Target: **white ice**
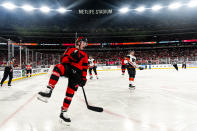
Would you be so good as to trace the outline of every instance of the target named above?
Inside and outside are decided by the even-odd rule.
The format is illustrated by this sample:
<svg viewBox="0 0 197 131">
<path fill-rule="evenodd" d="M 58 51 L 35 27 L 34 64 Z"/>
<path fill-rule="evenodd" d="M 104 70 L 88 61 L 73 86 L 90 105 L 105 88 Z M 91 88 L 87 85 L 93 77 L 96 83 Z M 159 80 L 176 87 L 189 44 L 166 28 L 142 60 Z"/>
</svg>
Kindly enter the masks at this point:
<svg viewBox="0 0 197 131">
<path fill-rule="evenodd" d="M 105 112 L 99 113 L 88 110 L 85 105 L 82 90 L 79 88 L 75 95 L 70 107 L 69 112 L 72 122 L 70 127 L 67 127 L 59 123 L 60 108 L 61 108 L 66 90 L 67 83 L 67 79 L 61 78 L 54 91 L 51 98 L 47 104 L 37 100 L 36 97 L 37 92 L 46 86 L 48 82 L 48 75 L 37 76 L 30 78 L 21 80 L 14 82 L 11 88 L 4 87 L 0 88 L 0 131 L 79 131 L 197 131 L 197 81 L 196 77 L 197 73 L 197 69 L 187 69 L 178 71 L 172 70 L 147 70 L 137 71 L 135 82 L 136 86 L 136 90 L 132 91 L 128 90 L 128 75 L 122 76 L 120 71 L 108 71 L 98 72 L 100 79 L 88 80 L 87 86 L 85 88 L 88 100 L 93 105 L 103 107 Z"/>
</svg>

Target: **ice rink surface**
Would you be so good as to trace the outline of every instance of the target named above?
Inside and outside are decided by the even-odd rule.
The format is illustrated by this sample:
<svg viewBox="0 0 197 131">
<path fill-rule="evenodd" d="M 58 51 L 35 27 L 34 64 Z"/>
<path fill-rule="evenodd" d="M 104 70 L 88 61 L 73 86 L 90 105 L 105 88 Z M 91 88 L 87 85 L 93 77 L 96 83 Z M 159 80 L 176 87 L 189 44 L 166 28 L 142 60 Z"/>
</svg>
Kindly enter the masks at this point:
<svg viewBox="0 0 197 131">
<path fill-rule="evenodd" d="M 197 131 L 197 69 L 193 69 L 181 70 L 179 71 L 171 70 L 147 70 L 137 71 L 136 80 L 136 88 L 133 92 L 128 89 L 128 75 L 122 76 L 120 71 L 108 71 L 98 72 L 100 79 L 88 80 L 87 86 L 85 88 L 88 101 L 95 106 L 99 106 L 104 108 L 104 112 L 100 113 L 94 112 L 87 109 L 83 99 L 82 89 L 79 88 L 74 97 L 69 110 L 69 114 L 72 120 L 70 128 L 59 123 L 59 116 L 67 85 L 67 79 L 61 78 L 54 91 L 53 92 L 52 96 L 47 104 L 37 100 L 36 97 L 37 92 L 47 85 L 48 81 L 48 75 L 43 75 L 25 79 L 14 82 L 12 88 L 7 88 L 5 84 L 0 90 L 0 131 Z"/>
</svg>

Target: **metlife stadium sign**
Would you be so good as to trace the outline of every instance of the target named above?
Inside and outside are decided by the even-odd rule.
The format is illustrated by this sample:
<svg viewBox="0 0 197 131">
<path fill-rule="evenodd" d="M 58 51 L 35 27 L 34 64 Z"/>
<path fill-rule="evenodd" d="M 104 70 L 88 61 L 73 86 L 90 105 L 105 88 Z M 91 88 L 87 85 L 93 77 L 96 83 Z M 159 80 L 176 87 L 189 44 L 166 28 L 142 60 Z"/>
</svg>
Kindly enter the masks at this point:
<svg viewBox="0 0 197 131">
<path fill-rule="evenodd" d="M 112 9 L 96 9 L 98 10 L 92 9 L 79 9 L 78 12 L 78 14 L 83 15 L 108 15 L 113 13 Z"/>
</svg>

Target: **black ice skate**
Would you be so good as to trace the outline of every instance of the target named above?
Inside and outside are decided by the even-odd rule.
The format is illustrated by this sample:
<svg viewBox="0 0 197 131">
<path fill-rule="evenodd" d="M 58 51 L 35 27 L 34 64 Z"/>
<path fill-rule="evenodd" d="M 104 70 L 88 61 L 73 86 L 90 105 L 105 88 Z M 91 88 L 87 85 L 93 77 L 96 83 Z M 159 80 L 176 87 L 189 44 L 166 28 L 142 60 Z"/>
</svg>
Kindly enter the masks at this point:
<svg viewBox="0 0 197 131">
<path fill-rule="evenodd" d="M 8 84 L 9 89 L 11 86 L 11 84 Z"/>
<path fill-rule="evenodd" d="M 61 123 L 67 125 L 65 126 L 70 126 L 71 120 L 68 116 L 67 111 L 63 110 L 61 110 L 60 117 L 60 121 Z"/>
<path fill-rule="evenodd" d="M 129 84 L 129 88 L 130 90 L 134 90 L 135 89 L 135 85 L 131 84 Z"/>
<path fill-rule="evenodd" d="M 38 92 L 38 94 L 37 99 L 47 103 L 49 98 L 51 97 L 52 91 L 53 89 L 49 86 L 48 85 L 45 91 Z"/>
<path fill-rule="evenodd" d="M 91 81 L 93 78 L 93 76 L 90 76 Z"/>
</svg>

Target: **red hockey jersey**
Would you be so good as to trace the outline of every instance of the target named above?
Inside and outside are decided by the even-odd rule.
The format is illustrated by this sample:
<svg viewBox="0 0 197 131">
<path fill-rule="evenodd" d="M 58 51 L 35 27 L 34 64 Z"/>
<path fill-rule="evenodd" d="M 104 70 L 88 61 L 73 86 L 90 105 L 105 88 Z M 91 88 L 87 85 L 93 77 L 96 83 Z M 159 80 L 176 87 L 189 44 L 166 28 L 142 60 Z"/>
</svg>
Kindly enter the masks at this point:
<svg viewBox="0 0 197 131">
<path fill-rule="evenodd" d="M 121 61 L 121 65 L 126 65 L 123 58 L 119 57 L 119 58 Z"/>
<path fill-rule="evenodd" d="M 83 78 L 86 78 L 87 74 L 88 64 L 88 57 L 86 53 L 81 50 L 80 50 L 76 48 L 68 48 L 64 53 L 64 54 L 61 58 L 61 63 L 65 63 L 70 64 L 70 65 L 75 67 L 82 71 L 82 74 Z M 76 53 L 74 52 L 78 52 L 74 55 L 78 55 L 76 56 L 80 59 L 76 60 L 72 55 L 72 53 Z"/>
<path fill-rule="evenodd" d="M 31 70 L 32 68 L 32 66 L 30 65 L 26 65 L 26 70 Z"/>
</svg>

